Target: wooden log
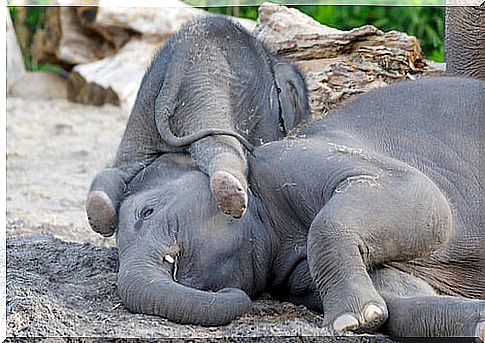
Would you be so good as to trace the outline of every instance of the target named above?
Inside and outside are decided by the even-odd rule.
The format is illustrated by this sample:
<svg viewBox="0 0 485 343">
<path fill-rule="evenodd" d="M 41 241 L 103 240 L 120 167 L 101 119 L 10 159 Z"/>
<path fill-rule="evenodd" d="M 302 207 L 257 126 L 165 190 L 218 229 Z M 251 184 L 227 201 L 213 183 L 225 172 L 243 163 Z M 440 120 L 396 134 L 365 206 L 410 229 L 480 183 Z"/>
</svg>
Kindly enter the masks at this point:
<svg viewBox="0 0 485 343">
<path fill-rule="evenodd" d="M 259 17 L 254 33 L 270 51 L 297 64 L 304 74 L 308 88 L 312 114 L 319 117 L 325 115 L 331 109 L 341 105 L 354 96 L 405 78 L 416 78 L 426 74 L 430 69 L 424 59 L 417 39 L 402 32 L 392 31 L 385 33 L 370 25 L 361 27 L 348 31 L 341 31 L 323 25 L 297 10 L 273 4 L 265 3 L 259 7 Z M 432 70 L 435 75 L 440 72 Z"/>
</svg>

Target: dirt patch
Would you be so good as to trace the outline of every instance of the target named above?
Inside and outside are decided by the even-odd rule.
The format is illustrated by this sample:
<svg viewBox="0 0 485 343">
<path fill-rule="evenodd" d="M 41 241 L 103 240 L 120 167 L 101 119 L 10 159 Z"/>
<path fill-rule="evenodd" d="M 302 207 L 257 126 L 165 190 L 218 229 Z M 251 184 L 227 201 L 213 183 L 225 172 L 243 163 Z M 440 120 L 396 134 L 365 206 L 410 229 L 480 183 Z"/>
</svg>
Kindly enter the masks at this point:
<svg viewBox="0 0 485 343">
<path fill-rule="evenodd" d="M 320 342 L 327 332 L 321 326 L 321 316 L 301 306 L 265 299 L 254 301 L 250 312 L 226 326 L 216 327 L 203 327 L 192 325 L 179 325 L 159 317 L 131 313 L 123 307 L 116 291 L 117 254 L 115 248 L 99 247 L 89 243 L 73 243 L 57 239 L 50 235 L 35 235 L 7 238 L 7 328 L 9 336 L 24 337 L 81 337 L 95 337 L 114 338 L 119 337 L 142 338 L 234 338 L 266 337 L 268 341 L 295 340 L 299 338 L 313 339 Z M 360 336 L 350 336 L 347 340 L 365 342 L 374 341 L 391 342 L 384 337 Z M 334 338 L 339 342 L 346 342 L 345 338 Z M 335 341 L 328 336 L 325 341 Z"/>
<path fill-rule="evenodd" d="M 178 325 L 159 317 L 131 313 L 124 308 L 116 291 L 117 256 L 113 238 L 103 238 L 90 230 L 84 211 L 84 204 L 89 185 L 94 175 L 106 166 L 113 157 L 129 114 L 114 106 L 95 107 L 79 105 L 60 100 L 44 100 L 7 98 L 7 335 L 13 337 L 133 337 L 154 338 L 165 337 L 214 339 L 224 337 L 232 341 L 243 341 L 252 337 L 264 337 L 266 342 L 296 341 L 368 341 L 391 342 L 382 336 L 352 336 L 344 338 L 322 338 L 326 333 L 321 326 L 321 315 L 294 304 L 277 302 L 266 297 L 253 303 L 251 312 L 227 326 L 211 328 L 189 325 Z"/>
<path fill-rule="evenodd" d="M 21 235 L 35 233 L 49 233 L 66 240 L 79 242 L 88 241 L 103 245 L 111 245 L 115 242 L 111 239 L 104 239 L 90 230 L 84 211 L 84 204 L 89 185 L 95 174 L 106 166 L 113 157 L 122 134 L 128 115 L 119 108 L 112 106 L 99 107 L 78 105 L 62 100 L 39 100 L 15 98 L 7 98 L 7 209 L 7 235 Z"/>
</svg>

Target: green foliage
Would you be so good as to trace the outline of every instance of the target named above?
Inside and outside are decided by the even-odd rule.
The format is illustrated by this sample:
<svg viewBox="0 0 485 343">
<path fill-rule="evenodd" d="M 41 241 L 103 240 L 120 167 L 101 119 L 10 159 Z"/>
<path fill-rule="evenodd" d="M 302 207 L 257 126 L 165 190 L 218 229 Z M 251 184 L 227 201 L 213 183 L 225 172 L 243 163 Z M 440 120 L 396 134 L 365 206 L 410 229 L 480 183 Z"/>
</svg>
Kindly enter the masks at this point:
<svg viewBox="0 0 485 343">
<path fill-rule="evenodd" d="M 419 7 L 381 6 L 297 6 L 298 9 L 324 24 L 333 27 L 340 29 L 345 30 L 368 24 L 373 25 L 384 31 L 396 30 L 405 32 L 418 38 L 420 42 L 426 57 L 438 61 L 443 61 L 444 45 L 444 11 L 443 7 L 439 7 L 423 6 Z"/>
<path fill-rule="evenodd" d="M 310 16 L 321 23 L 342 30 L 348 30 L 360 26 L 368 24 L 373 25 L 384 31 L 397 30 L 417 37 L 421 44 L 425 57 L 432 60 L 440 62 L 444 61 L 444 7 L 420 6 L 410 6 L 406 7 L 398 6 L 322 6 L 312 5 L 310 6 L 291 6 L 296 8 Z M 257 6 L 239 7 L 239 16 L 252 19 L 257 18 Z M 206 9 L 212 13 L 233 14 L 234 10 L 228 7 L 212 7 Z"/>
<path fill-rule="evenodd" d="M 35 31 L 40 28 L 44 28 L 45 22 L 46 7 L 41 7 L 33 6 L 25 8 L 26 13 L 20 13 L 24 8 L 10 7 L 8 8 L 19 40 L 19 43 L 27 70 L 34 71 L 57 71 L 61 69 L 60 67 L 49 65 L 38 65 L 32 58 L 31 47 Z"/>
<path fill-rule="evenodd" d="M 237 16 L 242 18 L 246 18 L 254 20 L 257 20 L 258 16 L 258 7 L 256 6 L 243 6 L 239 7 L 208 7 L 204 9 L 212 13 L 221 14 L 232 15 Z"/>
</svg>

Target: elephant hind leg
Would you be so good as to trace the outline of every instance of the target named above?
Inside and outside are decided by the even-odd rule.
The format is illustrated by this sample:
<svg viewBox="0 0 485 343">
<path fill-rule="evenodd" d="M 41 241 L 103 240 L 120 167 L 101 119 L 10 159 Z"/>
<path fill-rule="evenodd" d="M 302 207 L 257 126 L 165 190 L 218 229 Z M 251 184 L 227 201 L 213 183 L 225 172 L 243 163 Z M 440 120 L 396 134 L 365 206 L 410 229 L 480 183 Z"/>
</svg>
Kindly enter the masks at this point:
<svg viewBox="0 0 485 343">
<path fill-rule="evenodd" d="M 212 176 L 210 182 L 210 186 L 218 207 L 226 214 L 235 218 L 241 217 L 247 207 L 247 201 L 248 203 L 247 195 L 243 186 L 238 179 L 228 172 L 222 170 L 218 170 Z"/>
<path fill-rule="evenodd" d="M 390 175 L 381 174 L 376 182 L 369 182 L 368 177 L 354 177 L 341 183 L 337 190 L 325 204 L 311 224 L 308 236 L 308 262 L 311 275 L 321 295 L 325 315 L 324 324 L 338 333 L 345 331 L 364 332 L 374 331 L 387 320 L 388 313 L 385 301 L 375 288 L 367 271 L 377 266 L 394 261 L 405 261 L 432 254 L 447 241 L 451 227 L 451 211 L 445 198 L 431 180 L 416 171 L 406 168 L 399 170 L 397 166 Z"/>
<path fill-rule="evenodd" d="M 383 327 L 383 333 L 396 337 L 478 337 L 485 342 L 485 301 L 445 296 L 427 296 L 405 297 L 396 297 L 384 294 L 387 303 L 389 314 L 389 319 Z"/>
<path fill-rule="evenodd" d="M 211 189 L 215 202 L 220 210 L 224 213 L 235 218 L 240 218 L 245 212 L 248 204 L 246 171 L 247 167 L 246 157 L 240 143 L 235 139 L 231 137 L 208 137 L 192 144 L 189 149 L 191 156 L 201 170 L 209 176 Z"/>
<path fill-rule="evenodd" d="M 382 328 L 382 332 L 391 336 L 396 337 L 478 337 L 485 341 L 485 301 L 446 296 L 439 296 L 431 286 L 417 277 L 395 269 L 386 267 L 374 270 L 370 274 L 375 287 L 385 300 L 389 311 L 389 317 Z"/>
</svg>

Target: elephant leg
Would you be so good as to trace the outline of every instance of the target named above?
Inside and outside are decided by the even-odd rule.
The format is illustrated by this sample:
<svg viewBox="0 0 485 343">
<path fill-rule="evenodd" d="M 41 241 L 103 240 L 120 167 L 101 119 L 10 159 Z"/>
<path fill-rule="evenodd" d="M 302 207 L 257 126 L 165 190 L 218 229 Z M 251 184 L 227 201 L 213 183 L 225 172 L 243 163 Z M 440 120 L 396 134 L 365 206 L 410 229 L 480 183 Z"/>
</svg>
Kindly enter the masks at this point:
<svg viewBox="0 0 485 343">
<path fill-rule="evenodd" d="M 239 142 L 235 139 L 231 137 L 208 137 L 192 144 L 189 149 L 190 154 L 200 169 L 210 177 L 210 187 L 216 203 L 223 213 L 236 218 L 242 217 L 247 207 L 247 187 L 246 172 L 247 164 L 245 155 Z"/>
<path fill-rule="evenodd" d="M 404 261 L 423 256 L 429 255 L 447 241 L 451 228 L 451 211 L 445 198 L 436 186 L 425 176 L 416 171 L 392 169 L 392 175 L 379 177 L 377 181 L 370 182 L 367 175 L 352 177 L 342 182 L 312 222 L 308 236 L 308 261 L 310 272 L 322 299 L 325 316 L 324 321 L 326 326 L 338 333 L 346 331 L 374 331 L 387 319 L 388 313 L 385 301 L 376 290 L 368 273 L 368 268 L 392 261 Z"/>
<path fill-rule="evenodd" d="M 383 268 L 370 273 L 376 288 L 385 300 L 388 308 L 389 318 L 382 328 L 382 332 L 393 337 L 478 337 L 485 342 L 485 301 L 446 296 L 440 296 L 425 282 L 416 277 L 392 268 Z"/>
<path fill-rule="evenodd" d="M 86 212 L 89 224 L 94 231 L 106 237 L 110 237 L 114 234 L 117 220 L 117 213 L 118 207 L 123 197 L 127 185 L 135 175 L 143 169 L 146 164 L 139 162 L 130 165 L 120 166 L 103 170 L 96 175 L 90 187 L 86 203 Z"/>
</svg>

